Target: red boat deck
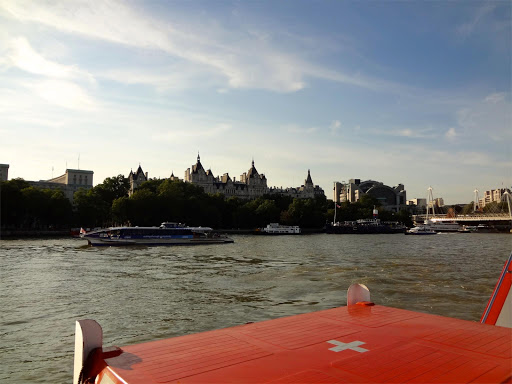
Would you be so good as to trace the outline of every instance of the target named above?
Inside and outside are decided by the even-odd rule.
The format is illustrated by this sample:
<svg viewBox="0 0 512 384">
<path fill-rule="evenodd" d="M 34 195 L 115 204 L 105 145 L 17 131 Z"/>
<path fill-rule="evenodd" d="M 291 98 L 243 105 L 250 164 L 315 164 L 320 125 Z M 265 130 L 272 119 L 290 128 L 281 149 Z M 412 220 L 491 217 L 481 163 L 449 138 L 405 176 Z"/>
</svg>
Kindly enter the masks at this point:
<svg viewBox="0 0 512 384">
<path fill-rule="evenodd" d="M 495 383 L 512 382 L 512 329 L 380 306 L 366 306 L 360 304 L 201 333 L 124 347 L 119 355 L 105 360 L 108 366 L 101 372 L 99 379 L 108 377 L 115 383 L 325 383 L 437 383 L 456 382 Z"/>
</svg>

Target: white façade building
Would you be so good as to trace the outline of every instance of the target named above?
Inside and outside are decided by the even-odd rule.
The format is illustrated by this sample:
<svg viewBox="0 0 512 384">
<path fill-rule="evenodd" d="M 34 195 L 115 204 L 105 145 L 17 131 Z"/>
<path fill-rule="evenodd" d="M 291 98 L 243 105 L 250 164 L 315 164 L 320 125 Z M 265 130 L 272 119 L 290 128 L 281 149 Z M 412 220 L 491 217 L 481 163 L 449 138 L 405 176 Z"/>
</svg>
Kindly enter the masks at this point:
<svg viewBox="0 0 512 384">
<path fill-rule="evenodd" d="M 93 171 L 86 170 L 66 169 L 65 174 L 48 180 L 32 181 L 26 181 L 32 186 L 45 189 L 61 189 L 69 200 L 73 202 L 74 193 L 82 188 L 87 190 L 93 188 Z"/>
</svg>

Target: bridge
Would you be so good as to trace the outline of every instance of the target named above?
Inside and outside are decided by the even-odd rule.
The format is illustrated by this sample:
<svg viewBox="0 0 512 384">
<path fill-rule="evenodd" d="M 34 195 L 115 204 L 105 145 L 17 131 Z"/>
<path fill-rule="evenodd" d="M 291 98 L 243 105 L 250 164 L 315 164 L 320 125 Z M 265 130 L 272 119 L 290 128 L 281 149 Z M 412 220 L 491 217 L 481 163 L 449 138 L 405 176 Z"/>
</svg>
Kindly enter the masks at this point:
<svg viewBox="0 0 512 384">
<path fill-rule="evenodd" d="M 435 221 L 448 222 L 457 222 L 461 224 L 478 223 L 483 223 L 496 222 L 500 224 L 507 224 L 512 223 L 512 216 L 508 213 L 473 213 L 469 214 L 462 214 L 453 216 L 444 214 L 445 215 L 429 215 L 425 214 L 419 215 L 413 215 L 412 218 L 414 222 L 424 222 L 424 220 L 428 218 Z"/>
<path fill-rule="evenodd" d="M 434 200 L 432 190 L 432 186 L 428 188 L 427 210 L 426 214 L 416 215 L 412 216 L 414 223 L 422 223 L 427 219 L 438 222 L 456 222 L 462 225 L 474 225 L 483 224 L 503 230 L 509 229 L 512 233 L 512 198 L 508 190 L 502 195 L 499 202 L 502 203 L 506 203 L 505 207 L 501 207 L 497 206 L 493 207 L 492 211 L 486 212 L 477 211 L 478 194 L 478 190 L 475 190 L 474 210 L 472 213 L 462 214 L 457 214 L 453 212 L 446 214 L 436 214 Z"/>
</svg>

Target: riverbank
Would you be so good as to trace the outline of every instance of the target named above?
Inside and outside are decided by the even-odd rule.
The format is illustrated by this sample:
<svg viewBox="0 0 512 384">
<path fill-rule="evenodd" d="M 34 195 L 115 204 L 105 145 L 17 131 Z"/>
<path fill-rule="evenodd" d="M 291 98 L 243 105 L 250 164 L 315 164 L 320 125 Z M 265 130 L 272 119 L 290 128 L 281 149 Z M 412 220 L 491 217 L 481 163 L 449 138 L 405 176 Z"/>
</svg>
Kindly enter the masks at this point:
<svg viewBox="0 0 512 384">
<path fill-rule="evenodd" d="M 9 239 L 41 238 L 60 238 L 71 237 L 71 230 L 0 230 L 0 239 L 4 238 Z M 232 234 L 255 235 L 262 234 L 254 229 L 216 229 L 212 232 L 217 233 Z M 324 233 L 325 229 L 323 228 L 306 228 L 302 230 L 302 234 Z"/>
<path fill-rule="evenodd" d="M 70 230 L 0 230 L 0 239 L 7 238 L 11 239 L 24 238 L 48 238 L 55 237 L 53 238 L 71 237 Z"/>
</svg>

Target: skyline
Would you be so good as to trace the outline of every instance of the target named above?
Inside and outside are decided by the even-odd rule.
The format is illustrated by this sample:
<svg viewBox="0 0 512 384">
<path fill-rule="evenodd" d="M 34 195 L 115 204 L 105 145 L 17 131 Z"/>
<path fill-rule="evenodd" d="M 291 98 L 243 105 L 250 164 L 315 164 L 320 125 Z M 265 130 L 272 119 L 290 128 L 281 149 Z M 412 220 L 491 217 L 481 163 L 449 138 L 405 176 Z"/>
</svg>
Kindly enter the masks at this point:
<svg viewBox="0 0 512 384">
<path fill-rule="evenodd" d="M 320 185 L 331 199 L 333 182 L 352 179 L 375 180 L 391 186 L 404 184 L 409 199 L 426 197 L 429 186 L 449 204 L 473 201 L 475 187 L 481 191 L 512 186 L 511 2 L 334 2 L 324 1 L 240 2 L 236 1 L 146 2 L 128 1 L 66 2 L 18 1 L 0 0 L 0 163 L 9 164 L 9 179 L 44 180 L 64 174 L 66 168 L 81 169 L 94 171 L 95 185 L 110 177 L 135 171 L 139 165 L 152 177 L 183 176 L 200 152 L 202 165 L 217 176 L 227 172 L 233 179 L 249 169 L 253 158 L 258 172 L 266 175 L 269 187 L 300 187 L 310 169 L 314 184 Z"/>
</svg>

